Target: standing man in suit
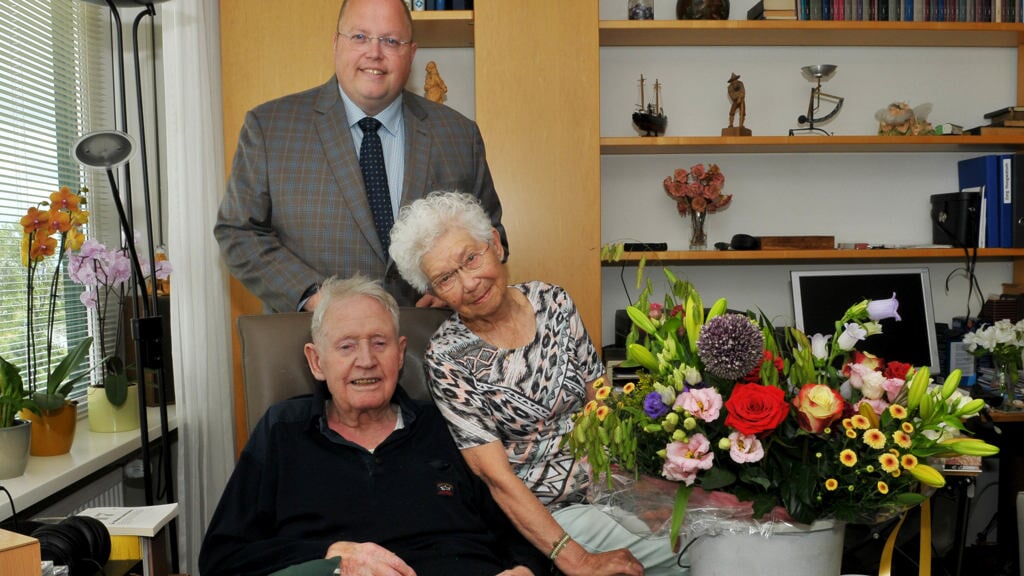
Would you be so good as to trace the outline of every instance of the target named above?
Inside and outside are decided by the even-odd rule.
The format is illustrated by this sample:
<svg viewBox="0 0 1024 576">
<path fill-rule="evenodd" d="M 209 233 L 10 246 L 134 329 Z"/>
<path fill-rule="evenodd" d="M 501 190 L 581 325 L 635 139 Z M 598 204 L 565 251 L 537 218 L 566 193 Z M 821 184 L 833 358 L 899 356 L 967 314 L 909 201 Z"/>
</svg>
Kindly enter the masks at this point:
<svg viewBox="0 0 1024 576">
<path fill-rule="evenodd" d="M 507 240 L 501 221 L 501 207 L 486 160 L 483 140 L 475 123 L 451 109 L 405 91 L 415 53 L 411 15 L 403 0 L 345 0 L 341 7 L 333 42 L 336 76 L 321 86 L 265 103 L 246 114 L 225 196 L 213 231 L 230 272 L 264 303 L 264 307 L 277 311 L 312 310 L 316 308 L 318 285 L 331 275 L 351 276 L 359 272 L 380 280 L 401 305 L 442 305 L 434 296 L 420 294 L 402 280 L 388 254 L 388 228 L 371 209 L 360 161 L 365 133 L 359 122 L 368 117 L 376 120 L 383 156 L 392 220 L 402 207 L 434 190 L 459 190 L 478 197 L 499 232 L 507 254 Z"/>
</svg>

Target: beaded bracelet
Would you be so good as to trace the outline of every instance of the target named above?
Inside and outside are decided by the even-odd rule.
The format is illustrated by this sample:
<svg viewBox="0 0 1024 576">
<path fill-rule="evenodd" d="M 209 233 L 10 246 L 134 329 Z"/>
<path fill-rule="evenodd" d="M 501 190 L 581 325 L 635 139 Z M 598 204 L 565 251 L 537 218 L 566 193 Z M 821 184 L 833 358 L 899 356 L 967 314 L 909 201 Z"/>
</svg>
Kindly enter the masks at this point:
<svg viewBox="0 0 1024 576">
<path fill-rule="evenodd" d="M 563 531 L 563 532 L 557 541 L 553 543 L 553 547 L 551 551 L 548 556 L 550 560 L 554 561 L 567 545 L 570 539 L 568 532 Z"/>
</svg>

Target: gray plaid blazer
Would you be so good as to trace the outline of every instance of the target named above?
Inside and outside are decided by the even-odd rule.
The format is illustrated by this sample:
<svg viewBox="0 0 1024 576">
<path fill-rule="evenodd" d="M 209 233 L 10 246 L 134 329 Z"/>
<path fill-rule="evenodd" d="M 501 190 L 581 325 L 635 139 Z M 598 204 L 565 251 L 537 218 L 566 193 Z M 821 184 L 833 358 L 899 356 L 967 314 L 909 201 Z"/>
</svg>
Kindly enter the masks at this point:
<svg viewBox="0 0 1024 576">
<path fill-rule="evenodd" d="M 350 276 L 358 271 L 381 280 L 402 306 L 414 304 L 419 295 L 401 279 L 377 237 L 345 111 L 335 77 L 322 86 L 267 102 L 248 112 L 241 131 L 225 198 L 221 202 L 214 233 L 229 271 L 272 311 L 295 311 L 305 292 L 331 275 Z M 476 124 L 455 111 L 406 91 L 402 97 L 405 128 L 405 168 L 402 202 L 404 206 L 434 190 L 457 190 L 477 195 L 508 248 L 501 222 L 501 207 L 487 163 L 482 137 Z"/>
</svg>

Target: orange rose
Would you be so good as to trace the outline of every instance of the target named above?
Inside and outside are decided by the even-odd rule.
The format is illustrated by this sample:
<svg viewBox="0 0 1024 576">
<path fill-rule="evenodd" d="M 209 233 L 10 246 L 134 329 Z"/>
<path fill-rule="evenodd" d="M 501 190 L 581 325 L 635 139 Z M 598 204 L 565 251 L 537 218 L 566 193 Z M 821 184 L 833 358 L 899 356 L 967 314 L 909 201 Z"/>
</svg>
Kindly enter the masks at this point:
<svg viewBox="0 0 1024 576">
<path fill-rule="evenodd" d="M 803 385 L 798 396 L 792 401 L 797 410 L 798 419 L 801 429 L 818 434 L 842 416 L 844 402 L 839 393 L 826 385 L 812 383 Z"/>
</svg>

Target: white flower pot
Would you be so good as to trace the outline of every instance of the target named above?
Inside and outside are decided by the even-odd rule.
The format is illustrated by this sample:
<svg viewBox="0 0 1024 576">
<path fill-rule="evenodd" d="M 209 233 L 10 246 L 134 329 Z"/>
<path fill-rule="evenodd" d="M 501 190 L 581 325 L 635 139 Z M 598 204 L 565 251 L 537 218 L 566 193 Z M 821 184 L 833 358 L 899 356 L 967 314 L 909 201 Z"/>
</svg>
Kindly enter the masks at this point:
<svg viewBox="0 0 1024 576">
<path fill-rule="evenodd" d="M 104 388 L 92 387 L 87 388 L 89 429 L 93 432 L 108 433 L 131 431 L 139 428 L 139 409 L 138 386 L 132 383 L 127 390 L 127 400 L 120 406 L 114 406 L 108 401 Z"/>
<path fill-rule="evenodd" d="M 689 549 L 687 556 L 690 560 L 691 576 L 733 576 L 742 575 L 775 576 L 839 576 L 841 570 L 845 523 L 830 521 L 818 521 L 809 526 L 777 525 L 770 536 L 749 533 L 748 524 L 740 522 L 723 522 L 723 530 L 716 534 L 699 536 Z"/>
</svg>

